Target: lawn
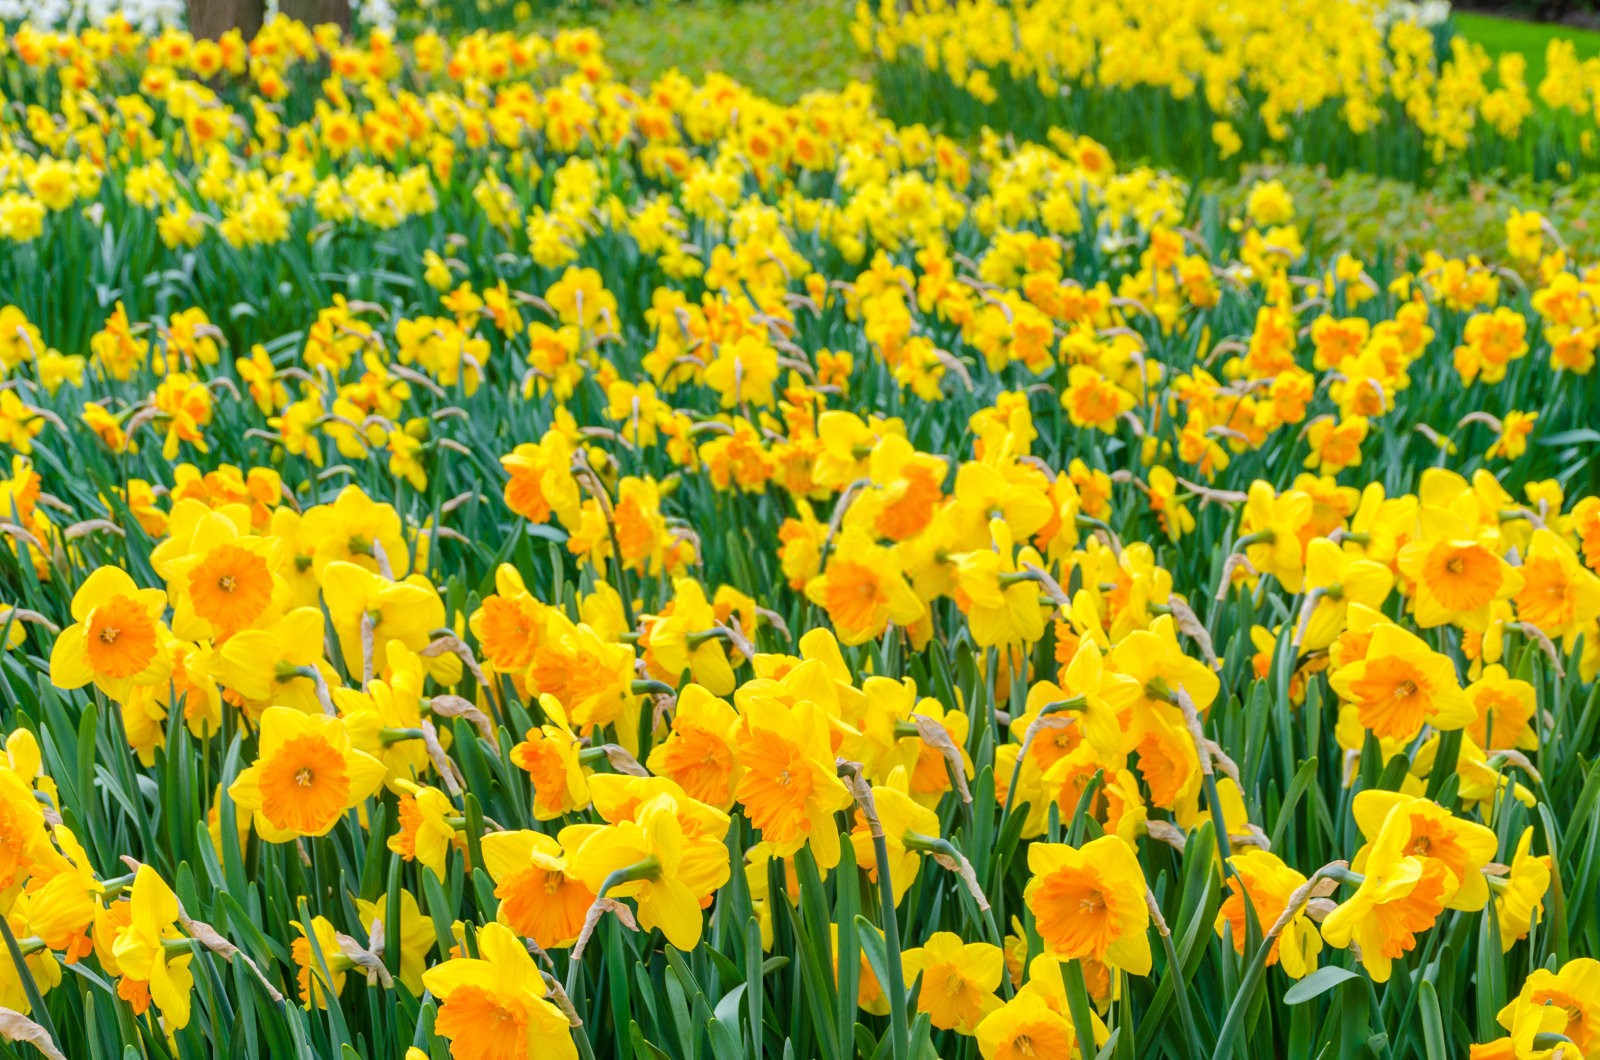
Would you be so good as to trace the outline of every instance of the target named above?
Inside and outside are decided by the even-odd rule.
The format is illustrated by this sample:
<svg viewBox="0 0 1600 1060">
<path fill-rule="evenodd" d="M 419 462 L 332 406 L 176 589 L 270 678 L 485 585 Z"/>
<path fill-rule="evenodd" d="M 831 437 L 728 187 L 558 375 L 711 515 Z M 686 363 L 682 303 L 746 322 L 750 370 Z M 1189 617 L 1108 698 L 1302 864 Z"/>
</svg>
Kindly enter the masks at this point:
<svg viewBox="0 0 1600 1060">
<path fill-rule="evenodd" d="M 1565 38 L 1573 42 L 1580 60 L 1600 54 L 1600 33 L 1563 25 L 1531 22 L 1483 14 L 1457 12 L 1452 17 L 1455 27 L 1467 39 L 1481 45 L 1494 56 L 1518 51 L 1527 57 L 1527 83 L 1534 89 L 1544 77 L 1546 48 L 1552 39 Z"/>
<path fill-rule="evenodd" d="M 577 20 L 598 30 L 606 41 L 607 56 L 620 78 L 634 84 L 645 83 L 674 66 L 694 78 L 711 71 L 723 72 L 777 100 L 790 103 L 810 89 L 838 89 L 851 79 L 870 80 L 872 70 L 850 37 L 851 8 L 844 0 L 762 0 L 750 3 L 731 3 L 724 0 L 687 0 L 664 10 L 651 5 L 625 4 L 602 13 L 587 12 Z"/>
</svg>

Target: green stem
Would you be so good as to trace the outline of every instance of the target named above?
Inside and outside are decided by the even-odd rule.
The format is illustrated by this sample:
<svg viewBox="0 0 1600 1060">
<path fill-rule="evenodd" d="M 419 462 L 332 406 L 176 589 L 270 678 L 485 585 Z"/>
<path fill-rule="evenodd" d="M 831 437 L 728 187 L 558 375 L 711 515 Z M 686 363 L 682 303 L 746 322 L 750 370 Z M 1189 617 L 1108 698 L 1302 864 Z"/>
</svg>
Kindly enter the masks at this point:
<svg viewBox="0 0 1600 1060">
<path fill-rule="evenodd" d="M 26 964 L 26 960 L 6 917 L 0 915 L 0 934 L 3 938 L 11 959 L 17 971 L 19 979 L 30 1006 L 32 1018 L 44 1028 L 54 1042 L 58 1037 L 37 985 Z"/>
<path fill-rule="evenodd" d="M 991 647 L 986 651 L 985 681 L 984 696 L 987 709 L 987 719 L 991 751 L 999 745 L 998 718 L 995 687 L 998 671 L 998 650 Z"/>
<path fill-rule="evenodd" d="M 731 631 L 720 628 L 712 628 L 707 630 L 689 633 L 685 638 L 688 646 L 691 650 L 699 647 L 713 640 L 722 639 L 731 639 L 729 635 Z"/>
<path fill-rule="evenodd" d="M 1181 964 L 1169 931 L 1157 931 L 1168 963 L 1168 974 L 1176 977 L 1173 981 L 1173 993 L 1178 1005 L 1180 1018 L 1193 1055 L 1198 1058 L 1204 1054 L 1203 1045 L 1191 1009 L 1185 982 L 1183 977 Z"/>
<path fill-rule="evenodd" d="M 1077 1037 L 1080 1057 L 1088 1060 L 1096 1055 L 1092 1010 L 1089 1000 L 1081 962 L 1076 959 L 1062 962 L 1062 971 L 1071 1017 Z"/>
<path fill-rule="evenodd" d="M 892 1057 L 896 1060 L 909 1060 L 909 1030 L 907 1018 L 907 995 L 894 893 L 889 870 L 889 856 L 886 840 L 880 829 L 874 829 L 873 841 L 876 860 L 885 940 L 885 961 L 888 980 L 886 984 L 890 1005 Z"/>
<path fill-rule="evenodd" d="M 1204 789 L 1213 820 L 1219 856 L 1221 860 L 1225 877 L 1233 871 L 1230 863 L 1231 848 L 1225 819 L 1213 773 L 1207 768 L 1202 771 Z"/>
</svg>

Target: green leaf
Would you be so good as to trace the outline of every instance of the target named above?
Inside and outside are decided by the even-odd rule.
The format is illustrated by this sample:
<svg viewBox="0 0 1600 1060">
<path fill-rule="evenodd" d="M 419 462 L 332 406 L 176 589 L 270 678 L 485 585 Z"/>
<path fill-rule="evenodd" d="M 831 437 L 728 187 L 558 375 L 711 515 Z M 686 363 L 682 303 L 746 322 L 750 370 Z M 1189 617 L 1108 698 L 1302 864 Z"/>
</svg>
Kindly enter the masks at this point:
<svg viewBox="0 0 1600 1060">
<path fill-rule="evenodd" d="M 1576 428 L 1539 438 L 1536 444 L 1549 447 L 1558 447 L 1572 445 L 1592 445 L 1600 442 L 1600 432 L 1592 428 Z"/>
<path fill-rule="evenodd" d="M 739 1060 L 755 1054 L 741 1043 L 728 1023 L 718 1018 L 713 1018 L 707 1023 L 713 1054 L 719 1060 Z M 737 1020 L 737 1012 L 733 1016 Z"/>
<path fill-rule="evenodd" d="M 738 1019 L 741 1003 L 747 988 L 747 983 L 739 983 L 719 1000 L 714 1009 L 714 1017 L 724 1023 L 735 1023 Z"/>
<path fill-rule="evenodd" d="M 1345 982 L 1359 977 L 1359 973 L 1342 967 L 1329 965 L 1320 968 L 1306 976 L 1288 988 L 1283 995 L 1284 1004 L 1292 1006 L 1302 1004 L 1315 998 Z"/>
<path fill-rule="evenodd" d="M 1448 1054 L 1445 1033 L 1437 996 L 1433 983 L 1425 979 L 1418 986 L 1419 1013 L 1422 1023 L 1426 1060 L 1447 1060 Z"/>
</svg>

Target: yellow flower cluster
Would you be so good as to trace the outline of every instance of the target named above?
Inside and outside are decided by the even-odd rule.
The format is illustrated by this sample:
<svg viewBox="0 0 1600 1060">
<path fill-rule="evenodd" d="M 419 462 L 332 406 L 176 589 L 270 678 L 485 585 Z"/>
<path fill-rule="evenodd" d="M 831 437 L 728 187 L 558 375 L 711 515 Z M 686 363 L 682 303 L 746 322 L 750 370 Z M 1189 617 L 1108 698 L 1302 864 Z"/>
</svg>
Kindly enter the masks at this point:
<svg viewBox="0 0 1600 1060">
<path fill-rule="evenodd" d="M 863 85 L 779 106 L 726 79 L 667 76 L 641 92 L 612 79 L 593 34 L 346 39 L 278 19 L 250 43 L 96 28 L 76 36 L 15 32 L 1 65 L 29 101 L 6 138 L 0 416 L 11 472 L 0 483 L 7 735 L 0 768 L 0 1034 L 81 1056 L 124 1038 L 161 1057 L 370 1043 L 374 1054 L 464 1058 L 620 1055 L 1092 1056 L 1113 1040 L 1168 1055 L 1235 1055 L 1261 989 L 1277 1004 L 1324 966 L 1367 981 L 1341 1023 L 1424 1050 L 1413 1021 L 1471 1009 L 1484 1056 L 1596 1056 L 1592 928 L 1579 888 L 1595 881 L 1592 760 L 1600 654 L 1600 506 L 1593 453 L 1600 266 L 1573 260 L 1538 214 L 1510 217 L 1505 265 L 1435 253 L 1398 275 L 1350 257 L 1309 261 L 1284 188 L 1257 185 L 1241 218 L 1190 224 L 1185 183 L 1155 169 L 1120 169 L 1096 140 L 1055 130 L 1035 143 L 989 133 L 968 144 L 880 117 Z M 1188 75 L 1192 92 L 1287 76 L 1267 37 L 1191 6 L 1172 23 L 1229 48 Z M 1278 115 L 1350 96 L 1323 82 L 1274 95 Z M 1472 952 L 1478 976 L 1429 1001 L 1439 967 Z M 1352 31 L 1308 50 L 1343 63 L 1370 39 Z M 1127 42 L 1125 77 L 1159 85 L 1146 48 Z M 1333 38 L 1345 28 L 1327 5 L 1299 12 Z M 1100 8 L 1072 33 L 1113 32 Z M 1120 51 L 1086 35 L 1084 62 Z M 992 61 L 1040 62 L 1030 44 Z"/>
<path fill-rule="evenodd" d="M 1059 122 L 1092 130 L 1155 157 L 1205 169 L 1266 152 L 1288 159 L 1416 177 L 1431 165 L 1455 160 L 1483 170 L 1497 163 L 1542 174 L 1594 157 L 1593 101 L 1600 61 L 1578 62 L 1571 41 L 1551 41 L 1548 69 L 1538 86 L 1527 83 L 1525 58 L 1513 49 L 1495 60 L 1479 45 L 1457 36 L 1442 45 L 1439 31 L 1389 16 L 1388 5 L 1366 0 L 1266 2 L 1259 0 L 1111 2 L 1084 0 L 917 0 L 911 3 L 858 3 L 855 30 L 859 44 L 880 62 L 891 113 L 963 123 L 984 119 L 1030 131 L 1038 123 Z M 1534 161 L 1524 147 L 1537 141 L 1548 156 Z M 1535 98 L 1553 110 L 1536 118 Z"/>
</svg>

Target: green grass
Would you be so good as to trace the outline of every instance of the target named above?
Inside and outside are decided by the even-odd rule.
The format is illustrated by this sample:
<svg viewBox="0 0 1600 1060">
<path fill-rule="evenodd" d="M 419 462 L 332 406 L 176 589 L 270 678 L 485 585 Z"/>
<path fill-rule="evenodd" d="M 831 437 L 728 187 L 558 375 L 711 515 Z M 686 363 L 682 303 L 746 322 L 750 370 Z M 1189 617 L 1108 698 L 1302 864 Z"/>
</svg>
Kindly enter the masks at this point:
<svg viewBox="0 0 1600 1060">
<path fill-rule="evenodd" d="M 1237 179 L 1204 181 L 1201 189 L 1219 198 L 1224 215 L 1239 214 L 1250 189 L 1257 180 L 1279 179 L 1292 195 L 1308 251 L 1318 259 L 1346 250 L 1369 262 L 1381 259 L 1404 266 L 1430 249 L 1446 248 L 1455 255 L 1475 254 L 1497 262 L 1505 257 L 1505 221 L 1512 207 L 1543 212 L 1578 255 L 1586 260 L 1600 253 L 1600 202 L 1595 199 L 1596 181 L 1591 175 L 1568 182 L 1541 182 L 1522 177 L 1508 181 L 1462 179 L 1433 187 L 1420 187 L 1409 182 L 1354 172 L 1332 177 L 1312 166 L 1249 166 Z"/>
<path fill-rule="evenodd" d="M 1573 41 L 1579 60 L 1600 54 L 1600 33 L 1559 24 L 1537 23 L 1488 15 L 1457 12 L 1451 18 L 1461 36 L 1482 46 L 1493 56 L 1518 51 L 1527 57 L 1527 83 L 1534 92 L 1545 73 L 1545 57 L 1547 45 L 1552 39 L 1565 38 Z"/>
<path fill-rule="evenodd" d="M 791 102 L 810 89 L 838 89 L 851 79 L 870 79 L 870 67 L 850 36 L 851 7 L 843 0 L 762 0 L 742 3 L 690 0 L 672 5 L 625 4 L 607 11 L 589 11 L 566 20 L 595 27 L 604 37 L 608 60 L 624 80 L 642 85 L 674 66 L 694 78 L 712 70 L 725 73 L 778 101 Z"/>
</svg>

